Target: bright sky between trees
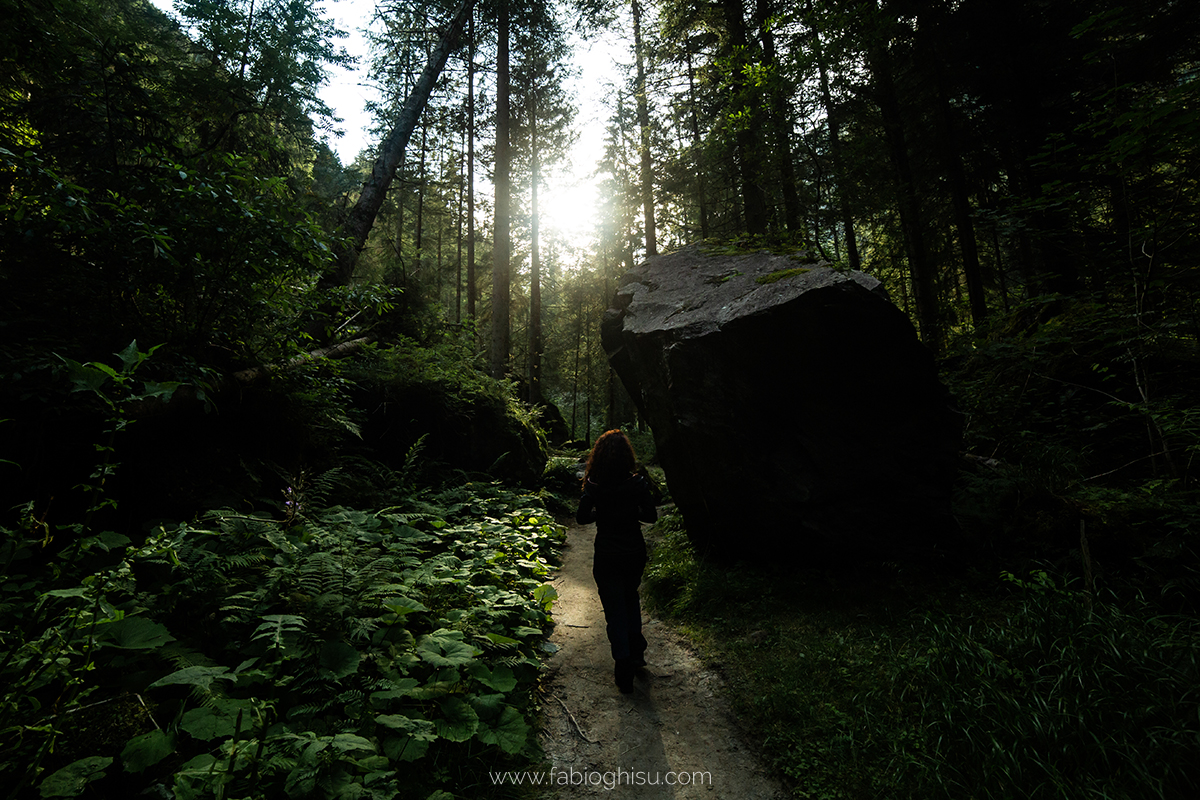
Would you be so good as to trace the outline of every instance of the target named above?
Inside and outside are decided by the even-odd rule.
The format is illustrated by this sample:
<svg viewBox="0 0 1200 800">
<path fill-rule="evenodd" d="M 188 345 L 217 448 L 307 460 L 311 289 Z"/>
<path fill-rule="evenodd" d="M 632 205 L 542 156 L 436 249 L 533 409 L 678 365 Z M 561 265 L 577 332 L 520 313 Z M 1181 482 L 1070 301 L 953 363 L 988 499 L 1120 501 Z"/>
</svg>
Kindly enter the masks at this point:
<svg viewBox="0 0 1200 800">
<path fill-rule="evenodd" d="M 597 206 L 595 168 L 603 152 L 605 127 L 610 112 L 604 102 L 617 78 L 616 61 L 624 57 L 625 46 L 614 37 L 602 41 L 576 42 L 575 63 L 579 73 L 571 85 L 579 108 L 575 123 L 579 136 L 571 155 L 570 162 L 544 177 L 544 189 L 540 202 L 543 230 L 554 228 L 572 245 L 584 247 L 591 237 Z M 343 121 L 337 126 L 344 134 L 339 138 L 330 137 L 329 144 L 344 165 L 352 163 L 361 151 L 374 144 L 370 133 L 371 119 L 364 107 L 373 90 L 366 82 L 367 42 L 362 30 L 369 24 L 377 0 L 333 0 L 322 4 L 325 12 L 348 36 L 341 44 L 360 61 L 356 69 L 331 67 L 331 80 L 320 92 L 321 97 Z M 174 17 L 174 0 L 149 0 L 157 7 Z M 478 190 L 484 193 L 489 187 L 479 186 Z"/>
</svg>

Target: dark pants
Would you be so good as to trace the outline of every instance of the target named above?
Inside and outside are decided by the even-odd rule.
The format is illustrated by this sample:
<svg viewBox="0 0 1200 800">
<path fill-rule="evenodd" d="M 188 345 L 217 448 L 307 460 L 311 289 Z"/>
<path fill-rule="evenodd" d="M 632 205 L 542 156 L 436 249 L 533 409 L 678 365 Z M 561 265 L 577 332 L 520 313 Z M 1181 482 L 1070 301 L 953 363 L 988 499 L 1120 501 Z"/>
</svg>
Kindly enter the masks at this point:
<svg viewBox="0 0 1200 800">
<path fill-rule="evenodd" d="M 607 633 L 613 658 L 621 665 L 642 659 L 647 648 L 647 642 L 641 631 L 641 610 L 638 590 L 646 563 L 645 555 L 618 555 L 597 553 L 594 561 L 593 574 L 605 615 Z"/>
</svg>

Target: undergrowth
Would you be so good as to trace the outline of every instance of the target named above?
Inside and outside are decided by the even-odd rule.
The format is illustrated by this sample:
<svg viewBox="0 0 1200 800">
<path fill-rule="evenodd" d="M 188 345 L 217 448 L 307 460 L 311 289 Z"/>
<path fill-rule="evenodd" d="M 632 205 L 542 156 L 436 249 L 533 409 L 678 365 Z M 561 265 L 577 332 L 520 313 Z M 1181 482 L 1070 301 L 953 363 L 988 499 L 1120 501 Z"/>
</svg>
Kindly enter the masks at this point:
<svg viewBox="0 0 1200 800">
<path fill-rule="evenodd" d="M 13 797 L 38 788 L 42 797 L 73 796 L 94 780 L 126 797 L 134 785 L 179 797 L 428 797 L 445 788 L 486 796 L 485 773 L 488 766 L 536 761 L 531 690 L 537 681 L 539 647 L 554 591 L 543 580 L 562 532 L 542 509 L 511 495 L 490 498 L 467 487 L 416 513 L 331 507 L 284 521 L 217 511 L 199 523 L 164 526 L 139 547 L 111 532 L 84 538 L 81 548 L 89 567 L 76 571 L 57 559 L 43 559 L 42 541 L 28 536 L 7 547 L 3 606 L 7 617 L 24 621 L 4 634 L 3 757 L 0 768 Z M 77 725 L 76 711 L 108 705 L 124 709 L 130 697 L 143 709 L 111 742 L 97 746 L 91 729 Z"/>
<path fill-rule="evenodd" d="M 764 753 L 785 778 L 793 796 L 803 798 L 1190 798 L 1200 794 L 1200 766 L 1194 757 L 1200 737 L 1200 624 L 1192 617 L 1165 615 L 1143 600 L 1092 590 L 1047 572 L 977 574 L 959 578 L 923 575 L 894 564 L 839 571 L 801 570 L 790 579 L 767 580 L 750 568 L 720 568 L 694 560 L 678 515 L 667 515 L 657 529 L 647 580 L 649 602 L 684 628 L 724 670 L 734 708 L 763 744 Z"/>
<path fill-rule="evenodd" d="M 134 344 L 121 354 L 123 367 L 68 362 L 75 386 L 103 397 L 113 424 L 88 487 L 93 507 L 80 521 L 51 525 L 29 505 L 17 523 L 0 524 L 0 688 L 0 796 L 8 797 L 341 798 L 430 798 L 511 796 L 520 789 L 491 786 L 488 770 L 530 768 L 540 762 L 534 697 L 544 632 L 555 593 L 545 580 L 564 534 L 537 497 L 490 483 L 464 483 L 440 490 L 419 489 L 413 480 L 422 448 L 415 444 L 398 470 L 357 460 L 315 477 L 298 476 L 269 511 L 213 510 L 191 522 L 162 524 L 139 538 L 103 528 L 104 510 L 115 505 L 105 481 L 118 467 L 120 431 L 129 424 L 128 406 L 172 388 L 135 380 L 134 372 L 146 357 Z M 366 508 L 330 503 L 349 496 L 391 504 Z"/>
</svg>

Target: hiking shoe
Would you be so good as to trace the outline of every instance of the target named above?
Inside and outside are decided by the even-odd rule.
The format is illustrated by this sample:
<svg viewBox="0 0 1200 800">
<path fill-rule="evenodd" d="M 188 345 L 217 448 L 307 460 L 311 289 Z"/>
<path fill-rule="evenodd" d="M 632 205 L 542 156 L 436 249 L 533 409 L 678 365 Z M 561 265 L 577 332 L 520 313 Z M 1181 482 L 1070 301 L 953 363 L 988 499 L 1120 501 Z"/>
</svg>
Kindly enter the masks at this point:
<svg viewBox="0 0 1200 800">
<path fill-rule="evenodd" d="M 616 685 L 623 694 L 627 694 L 633 692 L 633 683 L 635 668 L 632 660 L 621 659 L 616 662 L 614 673 L 615 681 Z"/>
</svg>

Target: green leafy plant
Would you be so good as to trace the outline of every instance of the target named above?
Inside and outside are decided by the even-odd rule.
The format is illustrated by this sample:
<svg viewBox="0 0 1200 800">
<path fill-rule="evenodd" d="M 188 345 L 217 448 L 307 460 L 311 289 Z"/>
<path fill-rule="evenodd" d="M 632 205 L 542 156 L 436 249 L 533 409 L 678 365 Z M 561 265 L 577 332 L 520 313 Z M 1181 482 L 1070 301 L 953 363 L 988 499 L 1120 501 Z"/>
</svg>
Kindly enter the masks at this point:
<svg viewBox="0 0 1200 800">
<path fill-rule="evenodd" d="M 536 499 L 492 484 L 464 485 L 435 494 L 419 492 L 414 480 L 422 449 L 414 445 L 400 473 L 380 468 L 397 504 L 378 512 L 325 504 L 326 495 L 369 465 L 349 461 L 335 473 L 293 479 L 275 516 L 215 510 L 196 523 L 164 524 L 135 542 L 125 534 L 90 529 L 99 512 L 113 507 L 104 482 L 117 469 L 118 434 L 129 426 L 131 404 L 167 396 L 174 386 L 141 381 L 135 374 L 151 355 L 133 344 L 118 354 L 120 366 L 62 360 L 73 387 L 97 395 L 111 420 L 90 485 L 92 500 L 84 521 L 56 527 L 35 518 L 30 507 L 18 528 L 4 531 L 0 608 L 17 623 L 0 633 L 0 769 L 11 796 L 69 797 L 114 786 L 157 786 L 178 796 L 308 797 L 318 794 L 390 797 L 419 790 L 427 794 L 471 784 L 491 765 L 531 765 L 539 751 L 532 732 L 541 640 L 556 593 L 545 579 L 563 533 Z"/>
<path fill-rule="evenodd" d="M 1200 626 L 1192 616 L 1169 615 L 1142 597 L 1080 586 L 1048 564 L 1029 571 L 1005 570 L 997 577 L 925 574 L 906 565 L 862 565 L 855 569 L 800 569 L 791 576 L 766 576 L 748 567 L 721 568 L 695 560 L 677 518 L 667 514 L 665 529 L 656 535 L 646 579 L 651 603 L 674 618 L 725 671 L 733 706 L 763 744 L 764 751 L 798 797 L 966 797 L 1191 797 L 1200 785 L 1200 770 L 1192 757 L 1200 726 Z"/>
</svg>

